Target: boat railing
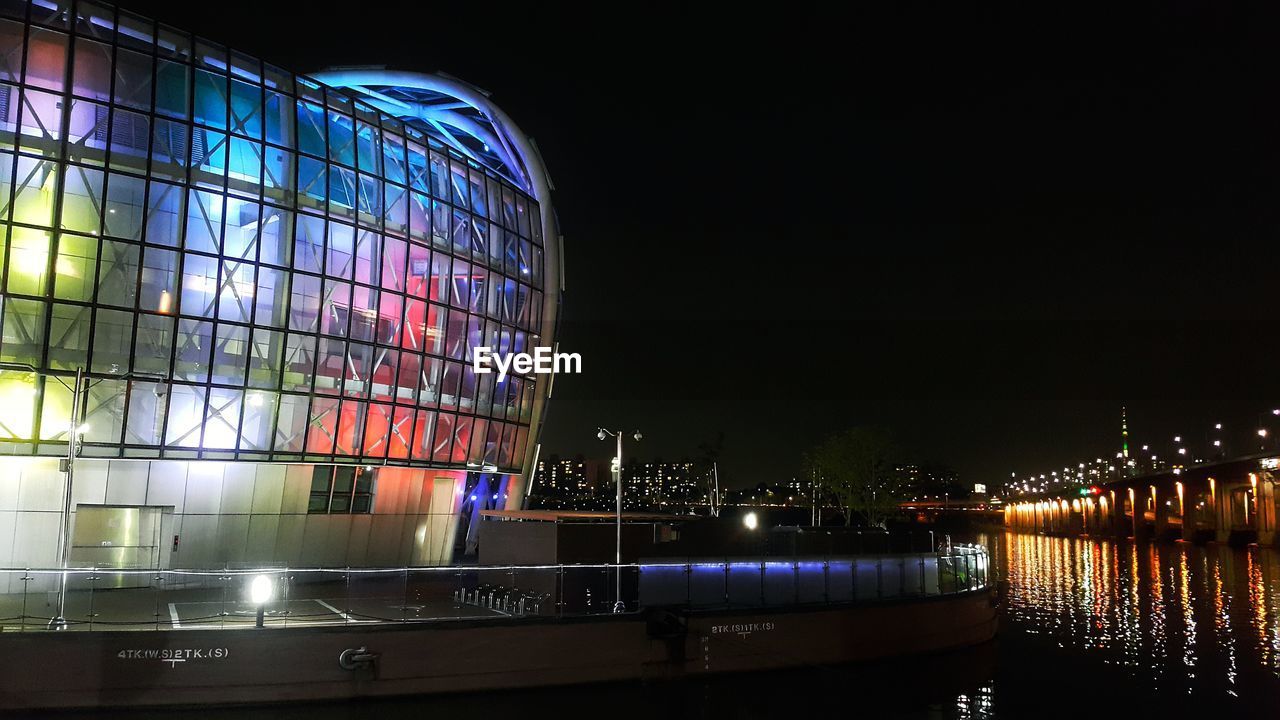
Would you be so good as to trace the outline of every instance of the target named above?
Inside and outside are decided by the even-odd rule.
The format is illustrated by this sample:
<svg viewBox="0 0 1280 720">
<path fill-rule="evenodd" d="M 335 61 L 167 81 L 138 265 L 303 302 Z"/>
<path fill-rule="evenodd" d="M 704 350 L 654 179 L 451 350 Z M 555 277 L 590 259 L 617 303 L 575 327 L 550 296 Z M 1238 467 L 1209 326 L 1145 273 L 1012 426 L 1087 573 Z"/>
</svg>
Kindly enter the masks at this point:
<svg viewBox="0 0 1280 720">
<path fill-rule="evenodd" d="M 643 560 L 639 565 L 639 604 L 646 607 L 667 606 L 701 609 L 837 604 L 948 595 L 987 588 L 989 566 L 986 549 L 974 546 L 954 546 L 947 552 L 812 558 L 691 558 L 681 562 Z"/>
<path fill-rule="evenodd" d="M 888 601 L 967 593 L 989 586 L 987 551 L 981 547 L 955 545 L 942 552 L 806 558 L 663 558 L 627 564 L 442 566 L 385 568 L 228 567 L 208 569 L 84 568 L 0 568 L 0 632 L 46 630 L 52 626 L 72 630 L 166 630 L 275 628 L 605 615 L 614 613 L 619 594 L 627 612 L 656 607 L 693 609 L 758 608 Z M 55 622 L 61 604 L 63 623 Z"/>
</svg>

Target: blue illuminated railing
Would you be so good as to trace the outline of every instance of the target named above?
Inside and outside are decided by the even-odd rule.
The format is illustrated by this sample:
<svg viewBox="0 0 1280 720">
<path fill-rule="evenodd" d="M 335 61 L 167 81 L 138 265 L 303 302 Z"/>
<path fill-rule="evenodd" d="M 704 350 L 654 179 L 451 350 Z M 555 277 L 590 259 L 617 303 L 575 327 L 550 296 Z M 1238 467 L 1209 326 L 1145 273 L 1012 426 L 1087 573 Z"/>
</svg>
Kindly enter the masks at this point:
<svg viewBox="0 0 1280 720">
<path fill-rule="evenodd" d="M 642 606 L 672 606 L 697 609 L 705 608 L 776 607 L 792 605 L 834 604 L 954 594 L 987 588 L 989 562 L 985 549 L 973 546 L 956 546 L 944 553 L 925 553 L 797 559 L 773 558 L 751 559 L 690 559 L 684 562 L 642 562 L 639 566 L 638 602 Z"/>
<path fill-rule="evenodd" d="M 254 567 L 206 570 L 66 569 L 65 627 L 70 630 L 173 630 L 295 627 L 600 615 L 612 613 L 619 571 L 624 603 L 630 612 L 646 607 L 693 609 L 772 607 L 870 602 L 954 594 L 983 589 L 989 584 L 987 554 L 980 548 L 957 547 L 944 553 L 797 559 L 655 561 L 620 565 L 554 565 L 458 566 L 379 569 Z M 61 569 L 0 569 L 0 632 L 46 630 L 56 611 Z"/>
</svg>

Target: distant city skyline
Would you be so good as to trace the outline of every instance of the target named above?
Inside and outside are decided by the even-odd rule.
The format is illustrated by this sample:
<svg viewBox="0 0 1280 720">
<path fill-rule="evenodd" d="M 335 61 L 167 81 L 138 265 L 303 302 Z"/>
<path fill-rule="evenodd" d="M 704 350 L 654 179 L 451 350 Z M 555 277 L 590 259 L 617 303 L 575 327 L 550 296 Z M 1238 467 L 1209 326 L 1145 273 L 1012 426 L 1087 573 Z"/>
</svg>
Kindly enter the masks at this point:
<svg viewBox="0 0 1280 720">
<path fill-rule="evenodd" d="M 671 461 L 656 459 L 632 458 L 623 463 L 624 508 L 629 509 L 691 508 L 708 504 L 714 481 L 710 465 L 686 459 Z M 610 464 L 578 455 L 568 457 L 552 454 L 539 459 L 530 487 L 530 506 L 563 509 L 609 509 L 617 502 Z M 951 498 L 964 499 L 975 493 L 975 485 L 962 482 L 953 469 L 942 466 L 900 463 L 888 469 L 881 480 L 885 489 L 905 501 Z M 724 503 L 730 505 L 755 503 L 790 507 L 831 506 L 830 500 L 820 481 L 816 489 L 809 477 L 797 476 L 743 487 L 721 487 Z"/>
</svg>

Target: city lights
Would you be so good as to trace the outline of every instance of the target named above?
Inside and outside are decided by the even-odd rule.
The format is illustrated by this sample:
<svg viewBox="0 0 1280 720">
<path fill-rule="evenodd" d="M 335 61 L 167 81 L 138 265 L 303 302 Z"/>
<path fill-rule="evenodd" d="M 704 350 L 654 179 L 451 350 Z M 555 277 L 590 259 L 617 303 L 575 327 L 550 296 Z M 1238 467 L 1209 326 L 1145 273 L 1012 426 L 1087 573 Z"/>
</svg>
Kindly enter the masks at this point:
<svg viewBox="0 0 1280 720">
<path fill-rule="evenodd" d="M 1204 432 L 1202 444 L 1194 437 L 1179 433 L 1168 436 L 1172 439 L 1172 446 L 1165 445 L 1165 456 L 1173 460 L 1161 460 L 1161 453 L 1149 443 L 1139 445 L 1142 455 L 1133 458 L 1126 453 L 1130 437 L 1127 421 L 1122 421 L 1121 434 L 1117 439 L 1121 449 L 1108 451 L 1114 454 L 1115 462 L 1106 462 L 1100 456 L 1045 473 L 1031 473 L 1024 478 L 1014 471 L 1003 485 L 1004 495 L 1016 496 L 1064 490 L 1074 492 L 1079 486 L 1096 481 L 1118 480 L 1124 477 L 1163 472 L 1180 472 L 1187 467 L 1210 462 L 1223 462 L 1229 454 L 1228 445 L 1230 439 L 1224 432 L 1225 423 L 1220 421 L 1205 424 L 1213 430 Z M 1255 432 L 1256 437 L 1264 441 L 1263 449 L 1267 448 L 1271 434 L 1268 427 L 1258 427 Z M 1280 408 L 1270 410 L 1272 415 L 1280 415 Z"/>
</svg>

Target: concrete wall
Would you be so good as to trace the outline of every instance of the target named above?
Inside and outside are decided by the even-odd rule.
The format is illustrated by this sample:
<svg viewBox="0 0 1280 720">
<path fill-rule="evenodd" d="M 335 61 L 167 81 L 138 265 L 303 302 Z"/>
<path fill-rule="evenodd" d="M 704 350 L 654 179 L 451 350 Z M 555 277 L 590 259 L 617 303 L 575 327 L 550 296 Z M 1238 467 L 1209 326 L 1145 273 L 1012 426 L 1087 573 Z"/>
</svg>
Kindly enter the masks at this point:
<svg viewBox="0 0 1280 720">
<path fill-rule="evenodd" d="M 76 465 L 73 504 L 158 506 L 173 511 L 161 532 L 168 568 L 203 568 L 266 565 L 353 567 L 447 564 L 451 561 L 466 473 L 457 471 L 401 468 L 379 468 L 372 514 L 307 514 L 313 466 L 199 461 L 168 461 L 79 459 Z M 49 568 L 58 566 L 58 540 L 65 476 L 58 471 L 57 458 L 0 459 L 0 568 Z M 174 534 L 181 539 L 176 551 L 171 547 Z"/>
</svg>

